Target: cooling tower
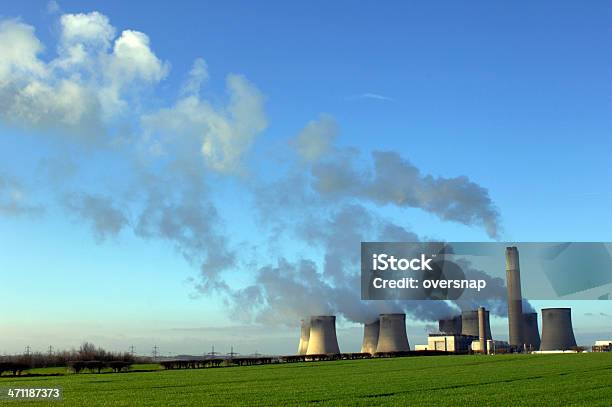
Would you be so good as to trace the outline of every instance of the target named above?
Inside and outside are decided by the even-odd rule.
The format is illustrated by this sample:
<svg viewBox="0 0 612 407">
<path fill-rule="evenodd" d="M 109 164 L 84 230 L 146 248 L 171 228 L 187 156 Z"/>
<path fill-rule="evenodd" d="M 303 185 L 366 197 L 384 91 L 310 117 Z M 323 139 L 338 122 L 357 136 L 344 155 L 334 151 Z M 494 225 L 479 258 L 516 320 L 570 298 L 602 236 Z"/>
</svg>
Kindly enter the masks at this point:
<svg viewBox="0 0 612 407">
<path fill-rule="evenodd" d="M 509 340 L 510 345 L 515 346 L 522 346 L 523 342 L 522 337 L 522 327 L 523 323 L 522 314 L 522 298 L 520 278 L 519 253 L 517 247 L 506 247 L 506 278 L 508 298 L 508 306 Z"/>
<path fill-rule="evenodd" d="M 576 341 L 574 335 L 571 318 L 571 308 L 548 308 L 542 310 L 542 337 L 540 350 L 567 350 L 576 347 Z"/>
<path fill-rule="evenodd" d="M 377 320 L 371 323 L 364 324 L 364 334 L 363 341 L 361 349 L 361 353 L 367 353 L 374 354 L 376 351 L 378 343 L 380 326 L 380 322 L 381 321 Z"/>
<path fill-rule="evenodd" d="M 309 321 L 302 320 L 301 323 L 301 329 L 300 340 L 298 348 L 298 354 L 300 355 L 304 355 L 307 353 L 308 345 L 310 334 L 310 325 Z"/>
<path fill-rule="evenodd" d="M 484 354 L 488 354 L 487 349 L 486 326 L 486 313 L 484 307 L 479 307 L 477 312 L 478 318 L 479 334 L 479 338 L 480 352 Z"/>
<path fill-rule="evenodd" d="M 540 347 L 540 336 L 538 326 L 538 322 L 537 313 L 527 313 L 523 315 L 523 329 L 522 333 L 523 337 L 523 341 L 527 349 L 538 350 Z"/>
<path fill-rule="evenodd" d="M 461 323 L 462 327 L 461 334 L 479 337 L 478 311 L 463 311 L 461 315 Z M 492 339 L 490 328 L 489 315 L 489 311 L 485 311 L 485 324 L 486 338 L 487 340 Z"/>
<path fill-rule="evenodd" d="M 462 326 L 461 316 L 459 315 L 451 318 L 439 320 L 439 331 L 451 335 L 457 335 L 461 334 Z"/>
<path fill-rule="evenodd" d="M 409 351 L 410 349 L 406 331 L 405 318 L 405 314 L 380 314 L 380 327 L 377 347 L 376 352 L 394 352 Z"/>
<path fill-rule="evenodd" d="M 336 335 L 335 323 L 336 317 L 334 316 L 312 316 L 310 323 L 310 331 L 306 355 L 323 354 L 335 354 L 340 353 Z"/>
</svg>

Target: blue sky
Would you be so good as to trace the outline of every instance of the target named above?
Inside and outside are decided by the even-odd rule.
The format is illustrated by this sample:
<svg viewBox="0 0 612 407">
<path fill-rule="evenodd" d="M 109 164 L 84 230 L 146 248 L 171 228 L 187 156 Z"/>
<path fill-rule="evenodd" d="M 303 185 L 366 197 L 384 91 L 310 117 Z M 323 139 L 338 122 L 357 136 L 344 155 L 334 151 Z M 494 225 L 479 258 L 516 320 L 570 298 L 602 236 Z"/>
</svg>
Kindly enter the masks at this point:
<svg viewBox="0 0 612 407">
<path fill-rule="evenodd" d="M 85 339 L 122 351 L 134 343 L 145 354 L 157 342 L 167 352 L 199 352 L 216 342 L 218 347 L 236 343 L 245 351 L 293 352 L 298 319 L 291 313 L 267 317 L 280 302 L 261 303 L 255 292 L 266 275 L 257 271 L 270 265 L 279 269 L 280 256 L 300 271 L 299 260 L 311 259 L 326 282 L 351 269 L 351 264 L 325 266 L 325 254 L 350 253 L 334 247 L 334 239 L 376 239 L 385 235 L 384 225 L 393 224 L 406 233 L 452 241 L 610 241 L 612 123 L 609 119 L 612 102 L 612 6 L 605 2 L 553 2 L 501 4 L 486 2 L 459 4 L 319 2 L 311 3 L 187 2 L 160 4 L 113 2 L 6 3 L 0 12 L 4 36 L 0 36 L 0 229 L 0 267 L 4 301 L 19 311 L 1 316 L 0 352 L 17 352 L 29 344 L 36 348 L 75 346 Z M 356 174 L 374 174 L 372 151 L 391 151 L 420 171 L 416 187 L 391 185 L 383 192 L 368 192 Z M 609 334 L 610 316 L 591 317 L 583 314 L 612 314 L 609 302 L 572 302 L 577 339 L 585 344 Z M 342 348 L 357 347 L 360 335 L 349 321 L 340 335 Z M 410 343 L 423 343 L 428 322 L 409 323 Z M 451 182 L 447 196 L 428 188 L 428 175 Z M 210 260 L 210 248 L 229 251 L 226 257 Z M 508 336 L 502 319 L 497 322 L 497 337 Z M 460 215 L 450 213 L 456 199 L 462 199 Z M 356 226 L 342 220 L 357 215 Z M 229 283 L 231 291 L 211 285 Z"/>
</svg>

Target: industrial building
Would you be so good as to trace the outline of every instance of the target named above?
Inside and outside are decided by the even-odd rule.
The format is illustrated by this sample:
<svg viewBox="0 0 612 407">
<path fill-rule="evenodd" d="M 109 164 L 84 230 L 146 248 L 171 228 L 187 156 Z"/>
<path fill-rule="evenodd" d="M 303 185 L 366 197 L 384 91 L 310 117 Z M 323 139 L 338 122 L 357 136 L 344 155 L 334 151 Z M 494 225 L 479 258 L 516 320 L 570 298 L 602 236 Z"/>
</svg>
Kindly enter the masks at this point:
<svg viewBox="0 0 612 407">
<path fill-rule="evenodd" d="M 479 336 L 479 330 L 478 313 L 477 309 L 472 311 L 463 311 L 461 315 L 461 334 L 469 336 Z M 486 338 L 487 340 L 492 339 L 490 328 L 489 317 L 489 311 L 485 311 L 485 322 Z"/>
<path fill-rule="evenodd" d="M 477 336 L 463 335 L 449 335 L 441 333 L 431 333 L 428 337 L 427 349 L 423 350 L 432 350 L 459 353 L 469 353 L 471 349 L 471 343 L 479 338 Z"/>
<path fill-rule="evenodd" d="M 593 346 L 592 347 L 592 351 L 595 352 L 611 352 L 612 350 L 612 340 L 597 340 Z"/>
<path fill-rule="evenodd" d="M 429 333 L 427 345 L 417 345 L 417 350 L 424 350 L 460 353 L 478 352 L 488 354 L 526 351 L 539 353 L 560 352 L 571 352 L 577 349 L 572 324 L 570 308 L 552 308 L 542 309 L 542 333 L 541 338 L 538 323 L 538 314 L 534 312 L 523 313 L 523 303 L 518 248 L 514 246 L 505 248 L 506 265 L 509 342 L 494 341 L 491 332 L 489 311 L 480 306 L 477 310 L 465 310 L 459 315 L 438 320 L 439 333 Z M 381 314 L 377 320 L 364 324 L 363 339 L 360 353 L 345 355 L 377 355 L 410 352 L 410 347 L 406 330 L 406 315 L 402 313 Z M 297 356 L 302 355 L 302 359 L 307 360 L 306 356 L 311 355 L 323 356 L 340 354 L 335 327 L 336 317 L 332 315 L 321 315 L 302 321 Z M 612 341 L 597 341 L 592 351 L 612 351 Z"/>
<path fill-rule="evenodd" d="M 486 342 L 486 354 L 510 353 L 513 349 L 508 342 L 504 341 L 488 340 Z M 481 348 L 481 344 L 479 340 L 471 342 L 471 348 L 472 352 L 477 353 L 482 353 Z"/>
</svg>

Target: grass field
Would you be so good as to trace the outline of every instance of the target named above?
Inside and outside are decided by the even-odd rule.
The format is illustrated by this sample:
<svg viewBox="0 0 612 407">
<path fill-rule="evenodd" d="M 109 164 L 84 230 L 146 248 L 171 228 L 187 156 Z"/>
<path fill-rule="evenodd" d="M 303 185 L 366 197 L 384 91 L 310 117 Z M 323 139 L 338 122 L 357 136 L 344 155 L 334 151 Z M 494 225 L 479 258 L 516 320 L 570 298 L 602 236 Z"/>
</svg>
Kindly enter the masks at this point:
<svg viewBox="0 0 612 407">
<path fill-rule="evenodd" d="M 411 357 L 405 358 L 320 362 L 241 367 L 162 371 L 156 370 L 127 373 L 86 374 L 42 377 L 0 378 L 0 388 L 15 387 L 63 387 L 65 400 L 51 403 L 64 406 L 134 406 L 199 405 L 203 406 L 236 404 L 257 405 L 281 404 L 286 405 L 315 403 L 327 405 L 392 405 L 465 406 L 478 404 L 482 406 L 565 405 L 612 406 L 612 354 L 602 353 L 587 354 Z M 13 401 L 12 405 L 31 404 L 23 401 Z M 30 402 L 39 405 L 46 403 Z"/>
</svg>

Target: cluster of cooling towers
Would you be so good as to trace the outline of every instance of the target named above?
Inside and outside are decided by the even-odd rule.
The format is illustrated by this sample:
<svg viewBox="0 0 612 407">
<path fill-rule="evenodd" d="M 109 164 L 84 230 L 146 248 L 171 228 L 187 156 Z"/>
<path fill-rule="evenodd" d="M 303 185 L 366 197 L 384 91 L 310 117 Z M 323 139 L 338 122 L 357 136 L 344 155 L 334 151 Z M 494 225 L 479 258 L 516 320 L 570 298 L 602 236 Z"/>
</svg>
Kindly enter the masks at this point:
<svg viewBox="0 0 612 407">
<path fill-rule="evenodd" d="M 518 248 L 509 246 L 506 250 L 506 273 L 508 296 L 508 309 L 509 341 L 510 345 L 516 348 L 522 348 L 546 351 L 571 349 L 577 346 L 573 331 L 570 308 L 550 308 L 542 309 L 542 338 L 540 342 L 537 313 L 523 313 Z M 467 311 L 458 316 L 448 319 L 439 320 L 439 330 L 450 335 L 467 335 L 478 336 L 478 316 L 477 311 Z M 489 325 L 489 314 L 487 310 L 485 320 L 487 340 L 492 338 Z"/>
<path fill-rule="evenodd" d="M 518 248 L 514 247 L 506 247 L 506 272 L 508 299 L 509 344 L 516 349 L 539 350 L 543 351 L 566 350 L 576 347 L 576 342 L 573 331 L 570 308 L 552 308 L 542 309 L 542 339 L 540 340 L 537 313 L 523 313 Z M 364 325 L 364 335 L 361 352 L 373 354 L 379 352 L 401 352 L 410 350 L 405 323 L 405 314 L 381 314 L 378 320 Z M 298 351 L 299 355 L 334 354 L 340 353 L 335 328 L 335 316 L 312 316 L 309 321 L 302 321 L 300 341 Z M 489 320 L 489 311 L 480 310 L 484 313 L 484 318 L 479 318 L 479 311 L 465 311 L 460 315 L 439 321 L 439 331 L 451 335 L 463 335 L 480 337 L 481 342 L 492 339 Z M 485 328 L 479 327 L 480 322 Z M 486 335 L 479 335 L 482 331 Z"/>
<path fill-rule="evenodd" d="M 377 320 L 364 326 L 364 335 L 361 352 L 373 354 L 379 352 L 402 352 L 410 350 L 405 323 L 405 314 L 381 314 Z M 302 321 L 300 341 L 297 354 L 304 355 L 327 354 L 335 354 L 340 353 L 336 335 L 335 322 L 335 316 L 312 316 L 310 321 Z"/>
</svg>

